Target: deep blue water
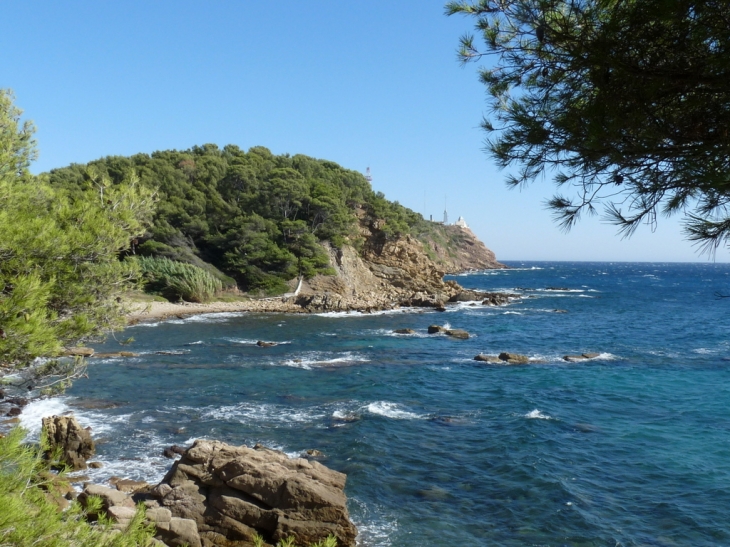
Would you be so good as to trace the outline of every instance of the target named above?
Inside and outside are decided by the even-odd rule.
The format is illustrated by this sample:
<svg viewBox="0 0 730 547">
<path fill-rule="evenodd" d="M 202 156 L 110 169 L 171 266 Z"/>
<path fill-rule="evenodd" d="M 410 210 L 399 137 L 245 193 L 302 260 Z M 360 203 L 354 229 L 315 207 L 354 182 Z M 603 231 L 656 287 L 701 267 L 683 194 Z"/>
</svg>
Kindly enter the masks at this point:
<svg viewBox="0 0 730 547">
<path fill-rule="evenodd" d="M 42 403 L 26 412 L 28 422 L 39 412 L 71 407 L 101 440 L 99 457 L 106 465 L 92 477 L 99 480 L 114 474 L 157 481 L 171 462 L 159 456 L 163 447 L 205 436 L 237 444 L 264 443 L 296 456 L 313 447 L 327 455 L 323 463 L 348 474 L 347 492 L 362 546 L 693 546 L 730 545 L 730 299 L 716 299 L 714 292 L 730 293 L 730 264 L 511 263 L 514 269 L 456 277 L 464 287 L 522 292 L 524 299 L 505 308 L 461 305 L 445 313 L 413 311 L 374 315 L 330 315 L 218 314 L 130 328 L 116 338 L 136 338 L 128 349 L 143 354 L 137 359 L 99 361 L 90 368 L 90 378 L 76 383 L 65 398 Z M 523 352 L 537 362 L 523 366 L 493 366 L 472 361 L 476 353 Z M 446 324 L 468 330 L 473 337 L 465 341 L 424 333 L 429 324 Z M 562 355 L 596 351 L 602 356 L 584 363 L 565 363 Z M 417 328 L 415 336 L 392 335 L 393 328 Z M 114 339 L 96 349 L 104 352 L 122 349 Z M 270 349 L 254 346 L 259 339 L 282 343 Z M 185 351 L 183 355 L 157 355 L 160 350 Z M 547 291 L 548 286 L 571 291 Z"/>
</svg>

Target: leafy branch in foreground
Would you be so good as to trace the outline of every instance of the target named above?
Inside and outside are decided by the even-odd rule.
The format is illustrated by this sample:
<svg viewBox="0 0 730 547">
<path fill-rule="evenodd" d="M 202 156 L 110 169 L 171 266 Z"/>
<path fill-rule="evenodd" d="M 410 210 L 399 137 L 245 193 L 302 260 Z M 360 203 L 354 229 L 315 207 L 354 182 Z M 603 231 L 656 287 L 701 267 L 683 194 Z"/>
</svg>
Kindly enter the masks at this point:
<svg viewBox="0 0 730 547">
<path fill-rule="evenodd" d="M 473 18 L 484 49 L 480 49 L 473 35 L 463 36 L 458 54 L 462 64 L 489 58 L 494 64 L 480 68 L 479 75 L 487 90 L 491 110 L 482 125 L 489 135 L 486 148 L 500 167 L 517 167 L 517 172 L 506 179 L 509 186 L 519 186 L 550 175 L 559 187 L 572 188 L 573 197 L 558 196 L 548 202 L 559 223 L 568 230 L 585 211 L 593 212 L 595 203 L 606 205 L 605 218 L 618 226 L 621 233 L 630 236 L 640 223 L 656 224 L 658 214 L 670 215 L 687 211 L 686 234 L 709 252 L 730 241 L 730 3 L 714 1 L 692 2 L 677 0 L 481 0 L 450 2 L 445 6 L 447 15 L 462 14 Z"/>
<path fill-rule="evenodd" d="M 13 95 L 8 91 L 0 90 L 0 235 L 0 364 L 18 369 L 27 369 L 35 357 L 59 355 L 63 346 L 82 344 L 124 324 L 120 296 L 133 284 L 138 275 L 135 263 L 119 260 L 119 253 L 129 248 L 132 238 L 140 236 L 151 218 L 156 198 L 153 189 L 140 185 L 132 173 L 124 183 L 112 185 L 107 177 L 89 171 L 84 185 L 75 192 L 49 185 L 45 177 L 34 177 L 27 170 L 35 154 L 31 125 L 20 122 L 21 111 L 13 105 Z"/>
</svg>

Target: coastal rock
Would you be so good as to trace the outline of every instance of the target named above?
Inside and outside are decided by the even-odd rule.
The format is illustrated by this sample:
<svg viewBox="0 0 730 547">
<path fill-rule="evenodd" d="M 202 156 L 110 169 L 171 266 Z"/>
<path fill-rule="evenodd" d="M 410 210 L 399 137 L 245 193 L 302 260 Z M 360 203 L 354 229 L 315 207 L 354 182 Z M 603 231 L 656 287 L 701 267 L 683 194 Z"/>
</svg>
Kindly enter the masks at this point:
<svg viewBox="0 0 730 547">
<path fill-rule="evenodd" d="M 12 407 L 6 414 L 6 416 L 11 417 L 19 416 L 22 412 L 22 409 L 19 407 Z"/>
<path fill-rule="evenodd" d="M 172 517 L 166 527 L 157 527 L 157 531 L 156 538 L 161 540 L 170 547 L 202 547 L 202 541 L 195 521 L 190 519 Z"/>
<path fill-rule="evenodd" d="M 479 354 L 474 357 L 475 361 L 485 362 L 491 364 L 504 364 L 504 361 L 500 360 L 498 356 L 494 355 Z"/>
<path fill-rule="evenodd" d="M 593 359 L 598 357 L 602 354 L 593 352 L 594 353 L 584 353 L 581 355 L 587 359 Z"/>
<path fill-rule="evenodd" d="M 90 357 L 94 355 L 94 349 L 86 347 L 72 347 L 70 348 L 64 348 L 63 355 L 67 356 L 71 356 Z"/>
<path fill-rule="evenodd" d="M 567 362 L 580 362 L 588 360 L 588 358 L 587 358 L 582 355 L 565 355 L 564 357 L 563 355 L 563 360 Z"/>
<path fill-rule="evenodd" d="M 500 360 L 509 364 L 529 364 L 529 357 L 525 355 L 510 353 L 506 352 L 502 352 L 498 356 Z"/>
<path fill-rule="evenodd" d="M 74 416 L 50 416 L 42 419 L 42 426 L 48 445 L 46 455 L 50 456 L 55 449 L 60 448 L 61 454 L 61 462 L 68 466 L 73 470 L 87 469 L 86 460 L 94 454 L 95 447 L 89 431 L 81 427 Z"/>
<path fill-rule="evenodd" d="M 435 325 L 430 325 L 427 330 L 428 334 L 433 334 L 444 333 L 448 330 L 446 328 L 441 326 Z"/>
<path fill-rule="evenodd" d="M 172 445 L 171 447 L 165 448 L 163 452 L 163 456 L 170 459 L 174 459 L 176 455 L 183 455 L 186 449 L 177 445 Z"/>
<path fill-rule="evenodd" d="M 445 334 L 451 337 L 458 339 L 468 339 L 470 334 L 466 331 L 462 329 L 449 329 L 445 331 Z"/>
<path fill-rule="evenodd" d="M 323 539 L 332 534 L 338 538 L 338 546 L 354 547 L 356 530 L 349 519 L 344 492 L 345 476 L 318 463 L 301 458 L 291 459 L 281 452 L 258 446 L 254 448 L 237 447 L 214 441 L 198 440 L 173 466 L 161 484 L 152 490 L 153 494 L 160 497 L 160 502 L 174 517 L 192 519 L 207 545 L 228 545 L 238 541 L 251 541 L 255 533 L 260 533 L 272 544 L 293 534 L 297 544 L 307 545 Z"/>
<path fill-rule="evenodd" d="M 274 342 L 268 342 L 260 340 L 255 344 L 259 347 L 272 347 L 278 345 Z"/>
<path fill-rule="evenodd" d="M 515 294 L 503 293 L 486 293 L 483 302 L 482 300 L 482 305 L 493 306 L 501 306 L 509 304 L 511 300 L 519 298 L 519 295 Z"/>
<path fill-rule="evenodd" d="M 126 494 L 115 489 L 99 485 L 91 484 L 87 484 L 82 492 L 78 495 L 78 500 L 86 509 L 88 500 L 92 495 L 101 498 L 102 502 L 102 510 L 106 512 L 113 506 L 135 508 L 134 501 Z"/>
</svg>

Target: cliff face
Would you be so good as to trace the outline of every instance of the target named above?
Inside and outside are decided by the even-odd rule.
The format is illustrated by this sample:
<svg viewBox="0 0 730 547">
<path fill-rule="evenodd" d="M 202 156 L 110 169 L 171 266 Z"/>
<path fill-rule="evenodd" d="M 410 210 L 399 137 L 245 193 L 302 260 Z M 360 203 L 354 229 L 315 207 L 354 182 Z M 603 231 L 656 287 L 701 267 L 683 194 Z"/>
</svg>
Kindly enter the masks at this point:
<svg viewBox="0 0 730 547">
<path fill-rule="evenodd" d="M 504 264 L 499 263 L 496 259 L 494 252 L 487 248 L 469 228 L 454 225 L 444 226 L 437 225 L 437 232 L 426 239 L 426 244 L 431 255 L 435 255 L 435 260 L 441 264 L 446 272 L 450 274 L 473 270 L 494 269 L 507 268 Z"/>
<path fill-rule="evenodd" d="M 401 305 L 439 307 L 464 290 L 455 282 L 442 280 L 445 274 L 474 269 L 492 269 L 506 267 L 497 262 L 494 255 L 470 230 L 454 226 L 434 225 L 434 232 L 422 240 L 409 235 L 394 239 L 387 239 L 380 228 L 379 221 L 369 224 L 361 223 L 360 230 L 365 242 L 359 252 L 347 244 L 340 249 L 325 245 L 336 276 L 316 276 L 303 283 L 297 303 L 308 310 L 351 310 L 383 309 Z"/>
</svg>

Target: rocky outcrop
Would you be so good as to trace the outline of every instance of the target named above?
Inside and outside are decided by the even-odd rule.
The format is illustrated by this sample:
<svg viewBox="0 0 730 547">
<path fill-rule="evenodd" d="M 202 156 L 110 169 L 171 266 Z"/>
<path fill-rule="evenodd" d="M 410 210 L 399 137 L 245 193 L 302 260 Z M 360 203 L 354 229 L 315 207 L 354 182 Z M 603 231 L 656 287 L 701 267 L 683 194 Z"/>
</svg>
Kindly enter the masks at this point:
<svg viewBox="0 0 730 547">
<path fill-rule="evenodd" d="M 513 365 L 522 364 L 528 364 L 530 361 L 528 356 L 525 355 L 503 352 L 496 356 L 492 355 L 480 354 L 474 357 L 474 360 L 491 364 L 509 364 Z"/>
<path fill-rule="evenodd" d="M 469 228 L 453 225 L 448 226 L 438 226 L 434 234 L 427 238 L 426 244 L 446 273 L 459 273 L 464 271 L 507 268 L 506 266 L 498 262 L 494 253 L 484 245 Z"/>
<path fill-rule="evenodd" d="M 330 535 L 337 537 L 339 546 L 347 547 L 355 545 L 356 529 L 349 519 L 344 492 L 345 475 L 332 470 L 315 461 L 300 459 L 290 459 L 283 453 L 258 446 L 252 448 L 231 446 L 220 442 L 198 440 L 173 466 L 163 481 L 150 492 L 161 506 L 169 510 L 173 518 L 186 519 L 195 523 L 202 544 L 213 546 L 233 545 L 235 541 L 250 542 L 257 533 L 273 543 L 293 535 L 297 544 L 305 545 L 319 541 Z"/>
<path fill-rule="evenodd" d="M 68 466 L 73 470 L 87 469 L 86 460 L 95 453 L 95 447 L 89 431 L 81 427 L 74 416 L 50 416 L 42 419 L 42 427 L 48 443 L 47 456 L 51 456 L 56 450 L 60 450 L 60 462 Z"/>
</svg>

